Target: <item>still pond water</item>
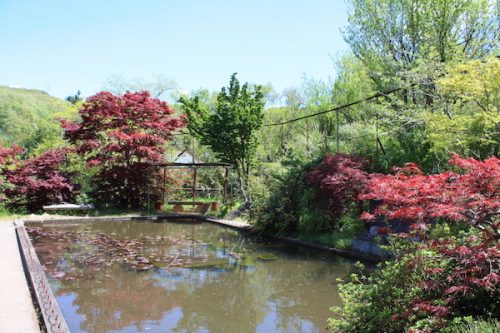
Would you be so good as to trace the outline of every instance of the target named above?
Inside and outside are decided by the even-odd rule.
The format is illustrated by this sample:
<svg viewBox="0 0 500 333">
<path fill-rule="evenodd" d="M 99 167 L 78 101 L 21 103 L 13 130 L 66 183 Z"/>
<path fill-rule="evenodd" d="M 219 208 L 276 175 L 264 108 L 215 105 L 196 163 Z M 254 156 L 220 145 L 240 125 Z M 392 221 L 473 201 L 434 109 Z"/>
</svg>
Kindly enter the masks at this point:
<svg viewBox="0 0 500 333">
<path fill-rule="evenodd" d="M 210 332 L 214 333 L 279 332 L 325 332 L 331 306 L 340 305 L 336 279 L 347 276 L 353 269 L 353 263 L 345 259 L 328 257 L 324 254 L 291 247 L 283 244 L 259 241 L 233 230 L 209 224 L 195 223 L 160 223 L 133 221 L 103 221 L 73 224 L 60 224 L 28 225 L 28 231 L 65 317 L 72 332 Z"/>
</svg>

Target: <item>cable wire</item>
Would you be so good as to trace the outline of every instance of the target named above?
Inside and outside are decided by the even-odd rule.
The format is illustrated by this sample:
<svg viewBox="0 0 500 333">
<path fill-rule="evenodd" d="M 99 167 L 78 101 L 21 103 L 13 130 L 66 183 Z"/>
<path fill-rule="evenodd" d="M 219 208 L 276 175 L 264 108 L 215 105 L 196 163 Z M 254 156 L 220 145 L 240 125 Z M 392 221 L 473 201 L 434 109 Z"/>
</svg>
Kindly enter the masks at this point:
<svg viewBox="0 0 500 333">
<path fill-rule="evenodd" d="M 375 94 L 371 96 L 346 104 L 330 109 L 315 113 L 296 118 L 290 119 L 286 121 L 276 123 L 266 124 L 262 127 L 269 127 L 283 125 L 291 123 L 305 119 L 321 115 L 332 112 L 337 112 L 343 109 L 357 104 L 388 95 L 396 92 L 402 90 L 407 89 L 416 85 L 418 83 L 413 83 L 408 86 L 404 87 L 400 87 L 381 92 Z"/>
</svg>

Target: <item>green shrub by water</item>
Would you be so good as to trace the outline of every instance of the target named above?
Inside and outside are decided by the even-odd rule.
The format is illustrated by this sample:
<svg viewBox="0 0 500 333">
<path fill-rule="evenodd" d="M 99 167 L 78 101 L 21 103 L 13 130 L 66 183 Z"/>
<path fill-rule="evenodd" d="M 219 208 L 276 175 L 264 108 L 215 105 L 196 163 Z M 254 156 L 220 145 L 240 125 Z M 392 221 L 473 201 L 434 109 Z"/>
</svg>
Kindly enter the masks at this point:
<svg viewBox="0 0 500 333">
<path fill-rule="evenodd" d="M 459 324 L 455 326 L 450 328 L 446 333 L 496 333 L 500 332 L 500 321 L 496 319 L 488 320 L 474 320 L 470 317 L 463 320 L 467 323 Z"/>
<path fill-rule="evenodd" d="M 338 230 L 327 232 L 319 232 L 299 233 L 293 236 L 299 239 L 333 247 L 341 249 L 350 249 L 352 240 L 361 234 L 366 231 L 364 223 L 353 217 L 346 215 L 340 219 L 339 224 L 340 226 Z"/>
<path fill-rule="evenodd" d="M 454 257 L 433 247 L 406 240 L 391 239 L 391 245 L 387 247 L 396 257 L 392 260 L 384 262 L 368 276 L 364 274 L 354 274 L 338 288 L 343 302 L 343 307 L 331 308 L 337 315 L 329 320 L 330 327 L 333 332 L 348 333 L 362 332 L 366 333 L 429 332 L 462 333 L 478 333 L 499 332 L 498 315 L 500 306 L 498 288 L 476 287 L 473 291 L 466 294 L 458 293 L 453 295 L 453 302 L 446 301 L 452 295 L 445 292 L 451 287 L 458 286 L 466 282 L 448 278 L 452 272 L 468 270 L 467 261 L 476 255 L 472 252 L 469 256 L 457 261 Z M 470 229 L 469 233 L 460 232 L 447 238 L 450 242 L 450 248 L 473 246 L 470 236 L 475 236 L 476 232 Z M 484 320 L 473 320 L 471 315 Z M 422 308 L 417 304 L 423 304 Z M 495 264 L 491 263 L 494 269 Z"/>
</svg>

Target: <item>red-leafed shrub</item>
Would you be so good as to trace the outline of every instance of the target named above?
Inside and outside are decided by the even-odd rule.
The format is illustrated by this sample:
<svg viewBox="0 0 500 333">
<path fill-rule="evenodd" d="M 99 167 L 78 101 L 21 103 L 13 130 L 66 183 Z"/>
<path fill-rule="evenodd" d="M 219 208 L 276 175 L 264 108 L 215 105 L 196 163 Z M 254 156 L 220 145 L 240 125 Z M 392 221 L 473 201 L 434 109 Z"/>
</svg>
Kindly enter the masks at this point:
<svg viewBox="0 0 500 333">
<path fill-rule="evenodd" d="M 330 321 L 334 332 L 438 332 L 464 317 L 485 318 L 497 318 L 500 310 L 499 272 L 500 254 L 496 245 L 483 243 L 480 238 L 472 236 L 463 238 L 450 236 L 447 240 L 439 240 L 417 243 L 413 241 L 398 239 L 392 240 L 396 258 L 386 262 L 367 277 L 354 276 L 352 281 L 340 286 L 341 296 L 345 306 L 336 310 L 340 316 Z"/>
<path fill-rule="evenodd" d="M 132 93 L 128 92 L 122 96 L 117 96 L 107 92 L 101 92 L 89 98 L 80 110 L 81 123 L 62 122 L 65 132 L 65 136 L 76 148 L 76 152 L 83 157 L 89 167 L 96 167 L 98 170 L 93 181 L 95 189 L 93 194 L 100 202 L 113 205 L 117 207 L 136 208 L 145 205 L 148 188 L 156 182 L 161 183 L 157 178 L 159 173 L 154 172 L 153 165 L 161 161 L 165 142 L 170 138 L 173 131 L 186 125 L 184 117 L 173 117 L 174 110 L 169 107 L 167 103 L 151 97 L 148 92 Z"/>
<path fill-rule="evenodd" d="M 24 208 L 30 211 L 36 211 L 41 209 L 43 205 L 72 201 L 74 197 L 74 187 L 69 180 L 67 176 L 61 171 L 66 155 L 66 150 L 62 149 L 55 149 L 46 152 L 38 156 L 19 163 L 17 167 L 11 170 L 6 170 L 5 175 L 6 179 L 11 186 L 5 190 L 6 200 L 8 206 L 14 208 Z"/>
<path fill-rule="evenodd" d="M 310 172 L 307 177 L 307 184 L 315 188 L 315 203 L 325 208 L 335 217 L 340 218 L 352 204 L 358 200 L 358 196 L 366 190 L 368 175 L 363 169 L 367 166 L 367 161 L 361 158 L 345 154 L 337 154 L 335 155 L 327 155 L 319 165 Z"/>
<path fill-rule="evenodd" d="M 416 165 L 410 164 L 396 171 L 395 175 L 373 175 L 369 183 L 368 191 L 359 198 L 378 200 L 382 203 L 371 214 L 365 213 L 363 218 L 369 220 L 377 216 L 400 219 L 413 225 L 409 234 L 418 234 L 418 241 L 393 239 L 395 259 L 387 262 L 366 281 L 347 284 L 341 287 L 341 295 L 346 305 L 338 311 L 341 316 L 340 320 L 331 319 L 332 326 L 339 332 L 402 332 L 436 332 L 465 316 L 488 318 L 497 318 L 500 311 L 500 292 L 498 286 L 500 279 L 499 221 L 500 207 L 500 160 L 495 156 L 483 161 L 467 159 L 454 155 L 450 161 L 451 165 L 460 170 L 425 176 Z M 442 226 L 460 227 L 460 232 L 449 231 L 443 235 L 426 232 L 431 229 L 438 230 Z"/>
<path fill-rule="evenodd" d="M 455 154 L 448 163 L 462 170 L 462 172 L 449 171 L 440 174 L 424 175 L 415 164 L 407 164 L 404 168 L 396 169 L 395 175 L 374 175 L 370 180 L 367 194 L 360 195 L 360 199 L 374 199 L 382 202 L 372 214 L 364 213 L 362 219 L 369 220 L 377 216 L 385 216 L 390 219 L 402 219 L 412 224 L 415 230 L 423 230 L 427 228 L 426 224 L 440 218 L 455 221 L 465 222 L 478 229 L 488 238 L 498 240 L 500 235 L 499 231 L 500 221 L 500 159 L 493 157 L 483 161 L 462 158 Z"/>
<path fill-rule="evenodd" d="M 4 171 L 5 169 L 6 168 L 13 164 L 15 164 L 16 159 L 17 161 L 17 156 L 22 153 L 22 148 L 16 145 L 14 145 L 10 147 L 2 147 L 0 144 L 0 171 Z"/>
</svg>

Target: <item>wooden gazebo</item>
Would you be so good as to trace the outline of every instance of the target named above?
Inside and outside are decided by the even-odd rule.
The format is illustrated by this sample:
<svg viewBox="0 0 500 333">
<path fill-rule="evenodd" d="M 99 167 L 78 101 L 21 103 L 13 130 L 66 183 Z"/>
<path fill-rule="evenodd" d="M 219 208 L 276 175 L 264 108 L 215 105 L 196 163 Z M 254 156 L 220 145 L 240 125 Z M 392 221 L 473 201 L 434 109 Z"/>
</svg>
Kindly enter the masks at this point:
<svg viewBox="0 0 500 333">
<path fill-rule="evenodd" d="M 164 203 L 174 205 L 174 211 L 184 211 L 183 206 L 188 205 L 196 207 L 196 212 L 202 213 L 206 213 L 210 207 L 215 208 L 218 202 L 204 202 L 196 201 L 197 191 L 198 191 L 197 184 L 197 175 L 199 169 L 208 168 L 224 168 L 224 180 L 222 196 L 224 202 L 226 202 L 228 190 L 228 181 L 229 169 L 233 167 L 231 164 L 219 162 L 214 162 L 210 163 L 194 161 L 194 157 L 192 162 L 184 162 L 180 163 L 178 162 L 162 163 L 156 165 L 157 169 L 163 172 L 163 176 L 164 182 L 162 188 L 162 197 Z M 186 189 L 191 191 L 192 197 L 192 201 L 180 201 L 168 200 L 166 197 L 166 188 L 167 170 L 170 169 L 188 169 L 192 170 L 192 186 Z M 216 189 L 207 189 L 211 191 Z"/>
</svg>

